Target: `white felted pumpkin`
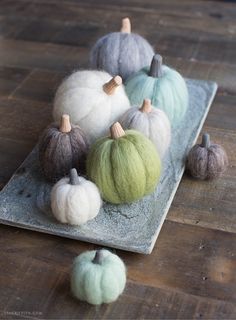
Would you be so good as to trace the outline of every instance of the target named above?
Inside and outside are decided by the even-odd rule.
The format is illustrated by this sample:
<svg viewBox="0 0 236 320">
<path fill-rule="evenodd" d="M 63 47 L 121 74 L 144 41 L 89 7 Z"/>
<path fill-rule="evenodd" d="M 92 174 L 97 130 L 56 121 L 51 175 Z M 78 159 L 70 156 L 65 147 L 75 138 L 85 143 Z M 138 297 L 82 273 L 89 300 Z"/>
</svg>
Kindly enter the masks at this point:
<svg viewBox="0 0 236 320">
<path fill-rule="evenodd" d="M 71 280 L 71 289 L 74 296 L 80 300 L 85 301 L 94 305 L 99 305 L 103 303 L 109 303 L 115 301 L 125 288 L 126 280 L 126 269 L 122 260 L 116 255 L 107 250 L 99 250 L 97 251 L 88 251 L 83 253 L 76 258 L 73 265 Z"/>
<path fill-rule="evenodd" d="M 133 129 L 141 132 L 153 142 L 156 147 L 160 157 L 163 157 L 170 144 L 171 138 L 171 126 L 167 116 L 162 110 L 152 107 L 150 99 L 145 99 L 141 108 L 133 107 L 126 111 L 126 113 L 121 117 L 119 121 L 124 129 Z"/>
<path fill-rule="evenodd" d="M 73 225 L 79 225 L 83 224 L 92 219 L 96 217 L 101 207 L 102 203 L 99 191 L 95 184 L 89 181 L 84 178 L 77 175 L 77 171 L 73 168 L 70 172 L 70 176 L 62 179 L 57 182 L 54 186 L 51 193 L 51 207 L 53 214 L 57 220 L 63 223 L 67 223 Z"/>
<path fill-rule="evenodd" d="M 56 121 L 60 120 L 62 114 L 69 114 L 72 123 L 79 125 L 85 133 L 87 139 L 90 143 L 107 134 L 110 126 L 114 122 L 130 107 L 130 103 L 123 87 L 121 77 L 117 76 L 113 78 L 108 73 L 100 71 L 79 71 L 74 73 L 62 82 L 57 91 L 54 102 L 53 116 Z"/>
<path fill-rule="evenodd" d="M 154 55 L 154 51 L 150 44 L 144 38 L 137 34 L 131 32 L 131 26 L 130 21 L 127 17 L 122 20 L 122 27 L 120 32 L 116 32 L 110 33 L 104 36 L 97 41 L 93 47 L 90 54 L 90 63 L 91 67 L 96 69 L 103 70 L 108 72 L 114 76 L 118 74 L 125 80 L 132 74 L 138 71 L 142 68 L 150 64 L 153 56 Z"/>
</svg>

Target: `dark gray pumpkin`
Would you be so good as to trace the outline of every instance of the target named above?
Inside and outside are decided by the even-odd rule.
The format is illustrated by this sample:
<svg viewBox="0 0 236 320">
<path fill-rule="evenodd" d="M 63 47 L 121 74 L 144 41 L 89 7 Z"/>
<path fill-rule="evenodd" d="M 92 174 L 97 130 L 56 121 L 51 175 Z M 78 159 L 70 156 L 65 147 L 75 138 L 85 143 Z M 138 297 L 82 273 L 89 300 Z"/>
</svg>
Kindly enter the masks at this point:
<svg viewBox="0 0 236 320">
<path fill-rule="evenodd" d="M 88 144 L 84 133 L 80 127 L 76 125 L 70 125 L 69 115 L 63 115 L 61 121 L 60 125 L 55 123 L 51 125 L 45 130 L 40 138 L 39 143 L 39 157 L 41 168 L 46 178 L 50 181 L 54 182 L 67 175 L 72 168 L 76 168 L 79 172 L 83 172 L 85 167 L 85 163 L 86 157 L 88 150 Z"/>
</svg>

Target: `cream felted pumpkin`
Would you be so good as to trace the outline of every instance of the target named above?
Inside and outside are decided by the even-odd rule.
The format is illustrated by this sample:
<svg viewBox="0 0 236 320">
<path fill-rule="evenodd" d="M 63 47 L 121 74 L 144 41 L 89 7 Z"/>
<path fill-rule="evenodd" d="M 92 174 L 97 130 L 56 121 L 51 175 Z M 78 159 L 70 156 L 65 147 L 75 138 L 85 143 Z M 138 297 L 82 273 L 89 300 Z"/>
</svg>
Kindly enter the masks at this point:
<svg viewBox="0 0 236 320">
<path fill-rule="evenodd" d="M 228 164 L 228 158 L 226 153 L 222 146 L 210 142 L 210 138 L 209 134 L 203 134 L 202 139 L 202 143 L 197 145 L 193 146 L 188 155 L 187 160 L 187 169 L 192 176 L 199 179 L 203 180 L 212 179 L 218 178 L 226 169 Z"/>
<path fill-rule="evenodd" d="M 55 96 L 53 114 L 55 120 L 59 120 L 62 114 L 66 113 L 70 115 L 72 123 L 77 124 L 83 129 L 89 142 L 92 142 L 101 137 L 107 134 L 110 125 L 120 117 L 130 106 L 130 104 L 123 87 L 121 77 L 117 76 L 113 78 L 108 73 L 100 71 L 79 71 L 74 73 L 62 82 L 57 91 Z"/>
<path fill-rule="evenodd" d="M 161 169 L 161 161 L 154 145 L 151 141 L 138 131 L 132 130 L 124 131 L 118 122 L 111 126 L 111 136 L 99 139 L 91 148 L 87 160 L 87 173 L 90 178 L 98 187 L 102 196 L 106 201 L 117 204 L 128 203 L 137 200 L 154 191 L 159 180 Z"/>
<path fill-rule="evenodd" d="M 39 158 L 41 167 L 44 174 L 46 178 L 50 181 L 54 182 L 61 178 L 69 174 L 70 169 L 74 167 L 82 172 L 84 170 L 85 160 L 88 150 L 88 144 L 87 140 L 83 131 L 79 126 L 75 125 L 71 125 L 70 120 L 68 115 L 63 115 L 59 118 L 60 124 L 55 123 L 46 128 L 40 138 L 39 143 Z"/>
<path fill-rule="evenodd" d="M 77 175 L 77 172 L 75 168 L 71 169 L 69 177 L 64 178 L 57 182 L 54 186 L 51 193 L 51 207 L 53 214 L 57 220 L 63 223 L 67 223 L 73 225 L 79 225 L 83 224 L 92 219 L 96 217 L 101 207 L 102 203 L 99 191 L 95 184 L 89 181 L 84 178 Z"/>
<path fill-rule="evenodd" d="M 139 108 L 133 107 L 126 111 L 126 113 L 121 117 L 119 121 L 124 129 L 133 129 L 141 132 L 153 142 L 156 147 L 160 157 L 163 157 L 170 144 L 171 138 L 171 128 L 170 123 L 166 115 L 162 110 L 152 107 L 150 99 L 145 99 L 141 107 Z"/>
<path fill-rule="evenodd" d="M 103 303 L 110 303 L 116 300 L 123 291 L 126 283 L 126 269 L 122 260 L 116 255 L 107 250 L 102 249 L 97 251 L 87 251 L 78 256 L 74 261 L 71 277 L 71 289 L 74 296 L 80 300 L 87 302 L 94 305 L 99 305 Z"/>
<path fill-rule="evenodd" d="M 153 58 L 151 65 L 140 70 L 140 71 L 128 78 L 126 85 L 126 92 L 132 105 L 138 105 L 142 104 L 143 100 L 147 98 L 151 99 L 152 105 L 164 111 L 168 117 L 173 126 L 177 126 L 183 119 L 188 107 L 188 90 L 184 78 L 175 70 L 165 65 L 162 65 L 162 58 L 160 55 L 156 54 Z"/>
<path fill-rule="evenodd" d="M 137 34 L 131 32 L 131 24 L 129 18 L 124 18 L 122 21 L 122 27 L 120 32 L 116 32 L 110 33 L 104 36 L 97 41 L 93 47 L 90 54 L 90 63 L 91 67 L 96 69 L 103 70 L 108 72 L 114 76 L 118 74 L 125 80 L 132 74 L 138 71 L 142 68 L 150 64 L 153 56 L 154 55 L 154 51 L 150 44 L 144 38 Z"/>
</svg>

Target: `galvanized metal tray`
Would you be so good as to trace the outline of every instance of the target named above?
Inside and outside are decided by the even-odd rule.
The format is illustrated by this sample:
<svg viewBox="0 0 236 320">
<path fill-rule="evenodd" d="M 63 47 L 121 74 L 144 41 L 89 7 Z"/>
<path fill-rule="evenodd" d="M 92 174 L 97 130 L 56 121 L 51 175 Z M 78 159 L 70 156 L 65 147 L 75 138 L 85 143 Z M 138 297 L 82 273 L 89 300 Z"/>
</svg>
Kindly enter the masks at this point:
<svg viewBox="0 0 236 320">
<path fill-rule="evenodd" d="M 5 187 L 0 193 L 0 223 L 70 238 L 139 253 L 150 254 L 156 241 L 184 171 L 184 166 L 186 154 L 195 142 L 198 136 L 204 122 L 217 89 L 217 84 L 209 81 L 186 79 L 189 92 L 190 100 L 189 107 L 185 117 L 180 127 L 172 132 L 172 141 L 171 146 L 163 162 L 163 170 L 160 182 L 157 187 L 154 193 L 138 201 L 128 205 L 114 205 L 105 203 L 97 217 L 80 227 L 75 227 L 58 223 L 52 216 L 50 208 L 50 191 L 52 186 L 46 183 L 40 171 L 38 160 L 38 154 L 37 145 L 13 176 Z"/>
</svg>

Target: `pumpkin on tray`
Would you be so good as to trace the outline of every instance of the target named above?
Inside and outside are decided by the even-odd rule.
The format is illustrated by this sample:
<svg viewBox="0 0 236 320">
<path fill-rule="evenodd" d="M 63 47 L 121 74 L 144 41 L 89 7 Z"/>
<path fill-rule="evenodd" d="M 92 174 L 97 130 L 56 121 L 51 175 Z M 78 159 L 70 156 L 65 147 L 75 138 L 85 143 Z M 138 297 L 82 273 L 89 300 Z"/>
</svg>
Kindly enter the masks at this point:
<svg viewBox="0 0 236 320">
<path fill-rule="evenodd" d="M 149 98 L 153 106 L 159 108 L 165 112 L 173 126 L 178 126 L 183 119 L 188 107 L 188 90 L 184 78 L 175 70 L 165 65 L 162 65 L 162 57 L 157 54 L 153 57 L 151 65 L 140 70 L 140 71 L 128 78 L 126 85 L 126 92 L 132 105 L 141 105 L 144 99 Z"/>
<path fill-rule="evenodd" d="M 71 125 L 69 116 L 64 114 L 60 119 L 60 124 L 55 123 L 46 128 L 42 134 L 39 140 L 39 158 L 42 171 L 45 177 L 50 181 L 54 182 L 67 175 L 71 168 L 76 168 L 80 171 L 84 171 L 85 165 L 86 156 L 88 151 L 88 143 L 84 133 L 82 129 L 77 125 Z"/>
<path fill-rule="evenodd" d="M 120 32 L 116 32 L 110 33 L 104 36 L 97 41 L 93 47 L 90 54 L 90 64 L 91 68 L 100 70 L 104 70 L 114 76 L 118 74 L 125 80 L 132 74 L 136 72 L 147 65 L 149 65 L 154 54 L 154 50 L 153 49 L 146 39 L 139 35 L 131 32 L 131 24 L 129 18 L 124 18 L 122 21 L 122 26 Z"/>
<path fill-rule="evenodd" d="M 112 125 L 110 130 L 111 136 L 99 139 L 91 148 L 87 160 L 87 173 L 89 177 L 98 187 L 103 198 L 107 201 L 115 204 L 128 203 L 139 199 L 153 192 L 159 180 L 161 169 L 161 163 L 160 158 L 153 143 L 140 132 L 133 130 L 124 131 L 120 124 L 117 122 Z"/>
<path fill-rule="evenodd" d="M 58 121 L 64 113 L 69 114 L 71 119 L 71 122 L 80 126 L 85 133 L 90 144 L 101 137 L 106 135 L 111 124 L 118 120 L 121 115 L 131 107 L 123 86 L 121 77 L 117 76 L 113 77 L 106 72 L 98 71 L 79 71 L 74 73 L 64 80 L 57 90 L 54 101 L 53 116 L 56 121 Z"/>
<path fill-rule="evenodd" d="M 124 129 L 133 129 L 141 132 L 154 143 L 161 158 L 163 157 L 169 147 L 171 139 L 171 126 L 168 118 L 165 113 L 161 110 L 153 107 L 150 99 L 144 99 L 142 106 L 139 108 L 135 106 L 127 110 L 119 120 L 120 123 Z"/>
<path fill-rule="evenodd" d="M 62 223 L 67 223 L 73 225 L 81 225 L 92 219 L 96 217 L 101 207 L 102 203 L 99 191 L 95 184 L 88 180 L 78 175 L 76 169 L 71 169 L 68 177 L 63 178 L 56 183 L 52 189 L 51 194 L 51 204 L 52 212 L 55 218 Z"/>
</svg>

